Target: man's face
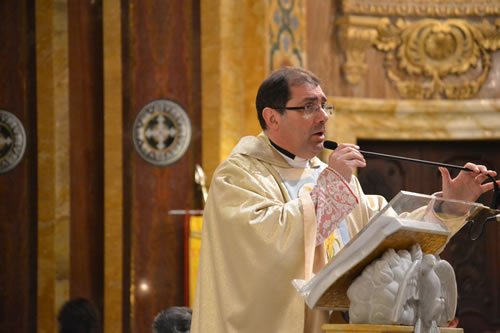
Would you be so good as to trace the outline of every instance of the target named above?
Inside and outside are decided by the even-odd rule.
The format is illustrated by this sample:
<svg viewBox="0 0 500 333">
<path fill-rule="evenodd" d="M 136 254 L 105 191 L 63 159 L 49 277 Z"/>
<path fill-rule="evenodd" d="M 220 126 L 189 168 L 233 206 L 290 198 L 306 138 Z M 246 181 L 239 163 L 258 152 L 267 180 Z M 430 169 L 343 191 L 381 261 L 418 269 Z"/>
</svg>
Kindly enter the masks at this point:
<svg viewBox="0 0 500 333">
<path fill-rule="evenodd" d="M 277 134 L 281 146 L 297 156 L 308 159 L 318 155 L 323 149 L 323 143 L 325 139 L 325 127 L 328 120 L 328 114 L 321 110 L 317 111 L 310 115 L 306 115 L 303 110 L 285 110 L 284 114 L 280 116 L 280 123 Z M 286 107 L 302 107 L 308 104 L 312 104 L 320 106 L 326 102 L 326 97 L 320 86 L 314 86 L 307 84 L 306 85 L 294 86 L 290 87 L 291 99 L 287 102 Z"/>
</svg>

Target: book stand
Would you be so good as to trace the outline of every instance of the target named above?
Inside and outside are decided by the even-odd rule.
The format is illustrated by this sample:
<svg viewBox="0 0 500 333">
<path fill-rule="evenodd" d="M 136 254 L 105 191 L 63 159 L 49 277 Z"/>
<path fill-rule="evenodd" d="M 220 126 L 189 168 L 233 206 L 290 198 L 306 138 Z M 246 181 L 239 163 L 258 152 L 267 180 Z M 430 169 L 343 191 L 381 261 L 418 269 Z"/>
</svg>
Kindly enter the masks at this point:
<svg viewBox="0 0 500 333">
<path fill-rule="evenodd" d="M 444 248 L 449 238 L 468 222 L 466 211 L 473 216 L 479 211 L 491 209 L 480 204 L 453 200 L 449 200 L 437 197 L 402 191 L 355 236 L 329 263 L 310 280 L 298 288 L 299 294 L 303 295 L 308 306 L 312 309 L 335 310 L 347 310 L 350 306 L 350 301 L 347 295 L 347 291 L 352 282 L 359 276 L 365 267 L 378 258 L 388 249 L 401 250 L 407 250 L 414 244 L 419 244 L 423 254 L 437 254 Z M 399 290 L 391 313 L 386 316 L 387 325 L 357 324 L 326 324 L 322 326 L 324 333 L 345 332 L 414 332 L 414 326 L 390 325 L 399 323 L 399 312 L 405 303 L 400 303 L 399 294 L 404 295 L 404 289 Z M 440 327 L 441 332 L 463 332 L 463 329 Z M 396 283 L 404 285 L 402 281 L 394 280 L 392 286 Z M 371 301 L 371 305 L 376 307 L 379 303 Z M 366 316 L 370 313 L 367 308 Z"/>
</svg>

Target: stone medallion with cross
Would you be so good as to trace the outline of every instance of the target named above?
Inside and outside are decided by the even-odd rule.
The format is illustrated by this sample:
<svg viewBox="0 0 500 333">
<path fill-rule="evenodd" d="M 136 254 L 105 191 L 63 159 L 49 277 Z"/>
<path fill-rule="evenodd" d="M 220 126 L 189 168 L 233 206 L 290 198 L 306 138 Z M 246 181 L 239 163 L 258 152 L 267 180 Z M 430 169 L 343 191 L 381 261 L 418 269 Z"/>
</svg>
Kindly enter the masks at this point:
<svg viewBox="0 0 500 333">
<path fill-rule="evenodd" d="M 172 164 L 182 157 L 189 145 L 192 133 L 190 120 L 185 110 L 179 104 L 167 99 L 159 99 L 151 102 L 144 106 L 138 114 L 134 123 L 133 130 L 133 137 L 136 150 L 141 157 L 146 161 L 157 166 L 166 166 Z"/>
<path fill-rule="evenodd" d="M 0 110 L 0 173 L 4 173 L 14 168 L 22 160 L 26 146 L 26 136 L 23 125 L 15 115 L 7 111 Z"/>
</svg>

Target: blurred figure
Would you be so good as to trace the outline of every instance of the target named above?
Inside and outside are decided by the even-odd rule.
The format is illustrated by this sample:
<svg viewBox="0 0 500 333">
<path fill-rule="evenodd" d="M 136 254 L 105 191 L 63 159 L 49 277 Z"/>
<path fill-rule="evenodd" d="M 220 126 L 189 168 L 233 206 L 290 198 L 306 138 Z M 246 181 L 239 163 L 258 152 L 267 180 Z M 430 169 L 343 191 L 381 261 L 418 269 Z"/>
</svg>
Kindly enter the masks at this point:
<svg viewBox="0 0 500 333">
<path fill-rule="evenodd" d="M 98 308 L 91 302 L 84 298 L 75 298 L 75 299 L 67 301 L 62 307 L 59 312 L 57 319 L 59 323 L 59 333 L 100 333 L 100 318 Z"/>
<path fill-rule="evenodd" d="M 153 328 L 153 333 L 189 333 L 191 325 L 192 310 L 187 307 L 174 306 L 167 309 L 159 313 L 155 318 L 152 326 Z"/>
</svg>

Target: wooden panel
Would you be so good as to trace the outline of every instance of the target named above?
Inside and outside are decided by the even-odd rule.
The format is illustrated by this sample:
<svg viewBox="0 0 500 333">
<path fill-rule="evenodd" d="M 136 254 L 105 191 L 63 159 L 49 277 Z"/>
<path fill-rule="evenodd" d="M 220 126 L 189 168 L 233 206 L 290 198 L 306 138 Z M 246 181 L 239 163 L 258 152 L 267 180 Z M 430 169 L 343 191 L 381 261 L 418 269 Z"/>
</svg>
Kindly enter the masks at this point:
<svg viewBox="0 0 500 333">
<path fill-rule="evenodd" d="M 34 41 L 34 3 L 30 0 L 22 1 L 0 1 L 0 71 L 2 75 L 0 82 L 0 109 L 13 113 L 23 124 L 27 137 L 27 146 L 24 158 L 17 167 L 4 174 L 0 174 L 0 263 L 1 267 L 0 280 L 0 332 L 36 332 L 36 299 L 37 291 L 36 268 L 37 231 L 36 182 L 37 149 L 36 136 L 35 46 Z"/>
<path fill-rule="evenodd" d="M 167 213 L 173 209 L 200 208 L 200 202 L 194 192 L 196 188 L 193 177 L 195 163 L 200 163 L 200 112 L 199 1 L 131 1 L 127 3 L 124 28 L 124 132 L 124 214 L 125 224 L 124 233 L 130 232 L 130 248 L 124 251 L 130 255 L 124 259 L 131 269 L 129 277 L 125 276 L 125 280 L 130 280 L 129 291 L 133 294 L 123 299 L 132 299 L 130 324 L 124 323 L 124 330 L 139 332 L 150 331 L 154 316 L 161 310 L 169 306 L 184 304 L 183 241 L 183 216 L 171 216 Z M 160 98 L 171 99 L 183 106 L 191 118 L 193 135 L 190 147 L 180 160 L 164 169 L 147 163 L 135 152 L 132 140 L 132 125 L 137 114 L 145 104 Z"/>
<path fill-rule="evenodd" d="M 498 284 L 500 277 L 500 224 L 489 224 L 481 238 L 475 241 L 470 240 L 467 226 L 457 233 L 447 246 L 441 256 L 452 264 L 455 270 L 459 294 L 459 300 L 457 314 L 459 321 L 459 327 L 464 328 L 466 332 L 484 332 L 500 330 L 500 288 Z M 491 169 L 500 171 L 500 157 L 498 153 L 499 141 L 426 142 L 378 141 L 370 141 L 360 140 L 358 143 L 363 150 L 390 154 L 458 165 L 463 165 L 468 161 L 487 165 Z M 362 169 L 358 170 L 360 182 L 367 193 L 385 194 L 387 199 L 391 199 L 399 190 L 408 190 L 428 194 L 441 190 L 441 177 L 438 168 L 406 162 L 396 162 L 371 158 L 367 158 L 367 167 Z M 489 206 L 492 198 L 492 191 L 481 196 L 478 201 Z M 451 170 L 452 177 L 456 176 L 457 171 Z"/>
<path fill-rule="evenodd" d="M 73 0 L 68 2 L 69 82 L 70 130 L 71 214 L 70 268 L 70 298 L 87 297 L 97 304 L 102 314 L 103 304 L 104 266 L 103 179 L 103 111 L 102 14 L 101 1 L 85 1 Z"/>
</svg>

